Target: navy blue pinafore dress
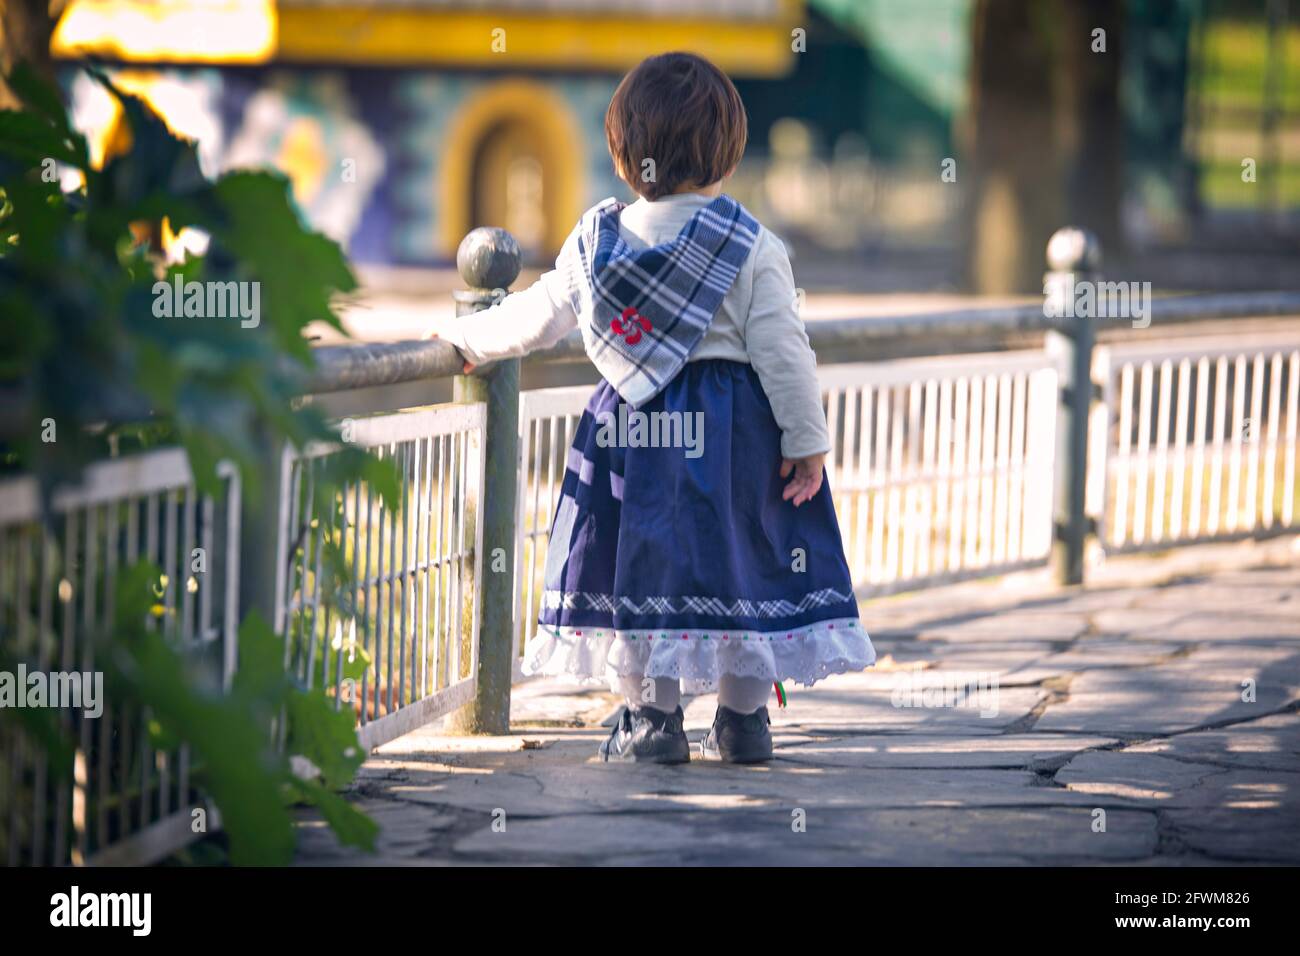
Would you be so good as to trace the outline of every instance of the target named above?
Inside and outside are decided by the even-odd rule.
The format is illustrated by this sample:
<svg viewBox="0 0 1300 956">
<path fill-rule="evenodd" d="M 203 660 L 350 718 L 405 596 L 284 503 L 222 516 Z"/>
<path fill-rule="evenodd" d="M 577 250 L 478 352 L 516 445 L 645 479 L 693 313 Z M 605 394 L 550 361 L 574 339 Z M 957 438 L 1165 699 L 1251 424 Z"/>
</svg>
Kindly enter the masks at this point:
<svg viewBox="0 0 1300 956">
<path fill-rule="evenodd" d="M 739 204 L 725 195 L 698 212 L 675 242 L 633 253 L 617 237 L 617 203 L 607 201 L 590 211 L 579 225 L 568 272 L 588 354 L 606 377 L 595 389 L 576 428 L 549 537 L 538 628 L 524 649 L 524 673 L 607 680 L 626 675 L 681 678 L 688 692 L 712 691 L 723 673 L 810 685 L 828 675 L 871 667 L 876 655 L 859 618 L 828 480 L 813 498 L 797 508 L 782 498 L 780 431 L 756 372 L 746 363 L 718 359 L 688 360 L 749 251 L 758 226 Z M 640 416 L 640 431 L 625 425 Z"/>
</svg>

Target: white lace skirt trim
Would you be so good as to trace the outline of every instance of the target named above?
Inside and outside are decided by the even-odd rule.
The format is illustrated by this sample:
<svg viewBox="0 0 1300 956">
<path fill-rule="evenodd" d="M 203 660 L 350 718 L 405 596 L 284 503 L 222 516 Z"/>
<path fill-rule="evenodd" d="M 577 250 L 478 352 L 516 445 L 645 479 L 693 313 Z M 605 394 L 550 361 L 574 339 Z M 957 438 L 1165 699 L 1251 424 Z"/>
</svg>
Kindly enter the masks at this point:
<svg viewBox="0 0 1300 956">
<path fill-rule="evenodd" d="M 684 681 L 686 693 L 706 693 L 715 690 L 721 673 L 779 681 L 792 681 L 807 687 L 832 674 L 861 670 L 873 665 L 876 655 L 867 633 L 856 617 L 821 621 L 796 629 L 769 632 L 697 629 L 615 630 L 603 627 L 557 627 L 542 625 L 525 648 L 523 671 L 527 675 L 566 676 L 583 681 L 612 680 L 619 676 L 677 677 Z"/>
</svg>

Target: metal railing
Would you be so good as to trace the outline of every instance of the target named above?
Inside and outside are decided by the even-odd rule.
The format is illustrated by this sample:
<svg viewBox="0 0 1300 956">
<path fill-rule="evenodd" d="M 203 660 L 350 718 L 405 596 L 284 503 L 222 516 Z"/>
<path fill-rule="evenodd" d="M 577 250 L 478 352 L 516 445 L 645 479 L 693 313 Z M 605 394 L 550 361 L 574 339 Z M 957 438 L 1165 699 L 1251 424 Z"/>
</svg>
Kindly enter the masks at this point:
<svg viewBox="0 0 1300 956">
<path fill-rule="evenodd" d="M 113 620 L 119 571 L 145 559 L 162 571 L 151 626 L 204 663 L 227 689 L 236 665 L 237 591 L 240 531 L 238 474 L 223 468 L 227 491 L 219 501 L 198 494 L 185 453 L 175 448 L 101 463 L 87 469 L 81 486 L 56 492 L 43 521 L 40 492 L 33 478 L 18 478 L 0 482 L 0 628 L 13 639 L 4 656 L 33 664 L 53 685 L 56 674 L 96 675 L 95 645 Z M 159 858 L 192 841 L 192 810 L 206 805 L 191 783 L 191 755 L 185 745 L 169 751 L 152 749 L 148 713 L 108 698 L 96 717 L 77 706 L 59 708 L 57 718 L 75 746 L 71 776 L 54 774 L 45 753 L 26 736 L 8 731 L 0 742 L 0 859 L 11 865 L 107 864 Z"/>
<path fill-rule="evenodd" d="M 474 403 L 383 415 L 346 423 L 350 442 L 395 465 L 400 486 L 400 506 L 390 509 L 366 483 L 346 484 L 338 493 L 325 523 L 312 519 L 317 474 L 338 445 L 313 445 L 300 454 L 284 449 L 279 505 L 281 522 L 277 537 L 276 629 L 286 640 L 286 661 L 304 687 L 321 686 L 334 698 L 336 708 L 347 704 L 357 712 L 361 745 L 372 749 L 471 701 L 478 654 L 479 582 L 482 576 L 482 524 L 478 519 L 484 482 L 485 415 L 483 403 Z M 346 590 L 355 615 L 346 624 L 322 597 L 323 539 L 336 539 L 350 559 L 353 576 Z M 369 662 L 359 680 L 343 675 L 359 653 Z"/>
<path fill-rule="evenodd" d="M 833 449 L 828 457 L 828 472 L 848 561 L 858 595 L 863 598 L 1013 570 L 1045 562 L 1051 547 L 1052 448 L 1055 440 L 1057 371 L 1042 352 L 1016 352 L 829 366 L 820 371 Z"/>
<path fill-rule="evenodd" d="M 83 654 L 81 635 L 103 620 L 104 602 L 78 597 L 115 562 L 148 554 L 167 568 L 193 539 L 210 541 L 225 587 L 182 588 L 170 572 L 166 600 L 178 641 L 222 639 L 227 678 L 234 665 L 233 622 L 253 608 L 275 621 L 296 676 L 355 709 L 362 742 L 369 748 L 444 713 L 463 731 L 500 733 L 508 727 L 510 686 L 538 605 L 546 544 L 569 441 L 591 387 L 519 391 L 520 361 L 499 361 L 465 376 L 456 350 L 437 341 L 318 347 L 311 395 L 454 377 L 455 403 L 350 420 L 351 441 L 398 466 L 401 508 L 382 509 L 366 485 L 345 486 L 325 527 L 307 521 L 317 472 L 336 445 L 267 455 L 278 491 L 270 515 L 240 517 L 238 484 L 216 508 L 195 498 L 181 452 L 163 452 L 166 469 L 115 461 L 90 470 L 84 493 L 55 496 L 59 532 L 39 530 L 36 492 L 27 481 L 0 485 L 0 619 L 20 650 L 48 666 Z M 1300 317 L 1300 294 L 1260 294 L 1157 299 L 1148 313 L 1152 330 L 1137 332 L 1129 319 L 1048 318 L 1041 304 L 810 323 L 833 445 L 827 471 L 855 584 L 862 597 L 1052 563 L 1062 584 L 1082 581 L 1088 542 L 1116 551 L 1295 530 L 1300 322 L 1229 340 L 1199 332 L 1197 322 Z M 0 815 L 9 859 L 24 863 L 151 859 L 191 836 L 175 822 L 187 787 L 183 754 L 148 755 L 134 715 L 116 714 L 117 732 L 83 730 L 82 769 L 59 795 L 16 740 L 4 741 L 9 777 L 0 781 Z M 463 314 L 492 304 L 518 273 L 517 251 L 501 231 L 475 230 L 462 246 L 462 273 L 472 289 L 456 295 Z M 356 639 L 319 595 L 320 537 L 329 534 L 353 557 L 350 596 L 358 621 Z M 104 535 L 113 520 L 112 547 L 56 573 L 77 541 Z M 577 333 L 528 363 L 585 361 Z M 370 658 L 370 668 L 351 685 L 343 675 L 357 649 Z M 1047 277 L 1085 266 L 1066 260 Z"/>
<path fill-rule="evenodd" d="M 1103 414 L 1094 424 L 1090 476 L 1090 510 L 1098 516 L 1101 542 L 1108 553 L 1164 548 L 1177 544 L 1271 535 L 1296 529 L 1297 502 L 1297 427 L 1300 422 L 1300 337 L 1295 334 L 1200 338 L 1194 340 L 1120 344 L 1099 349 L 1095 371 L 1104 391 Z"/>
</svg>

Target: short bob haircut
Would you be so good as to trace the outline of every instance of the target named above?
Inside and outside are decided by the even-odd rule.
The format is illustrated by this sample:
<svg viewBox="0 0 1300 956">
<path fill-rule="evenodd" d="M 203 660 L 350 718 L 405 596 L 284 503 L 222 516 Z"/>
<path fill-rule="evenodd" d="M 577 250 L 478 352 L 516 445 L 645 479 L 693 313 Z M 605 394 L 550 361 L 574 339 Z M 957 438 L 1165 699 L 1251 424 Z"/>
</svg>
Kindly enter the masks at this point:
<svg viewBox="0 0 1300 956">
<path fill-rule="evenodd" d="M 609 150 L 619 176 L 636 192 L 650 201 L 676 192 L 707 187 L 732 172 L 741 159 L 747 140 L 747 119 L 740 96 L 729 78 L 713 64 L 694 54 L 673 51 L 647 58 L 624 77 L 613 95 L 605 117 L 605 129 Z"/>
</svg>

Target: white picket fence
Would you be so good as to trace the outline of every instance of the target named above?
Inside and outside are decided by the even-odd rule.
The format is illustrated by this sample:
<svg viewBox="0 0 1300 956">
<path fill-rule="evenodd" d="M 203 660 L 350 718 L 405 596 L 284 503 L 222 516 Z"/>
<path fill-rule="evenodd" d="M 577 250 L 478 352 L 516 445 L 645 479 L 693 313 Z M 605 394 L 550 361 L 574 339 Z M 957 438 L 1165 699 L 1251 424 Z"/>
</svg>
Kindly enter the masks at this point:
<svg viewBox="0 0 1300 956">
<path fill-rule="evenodd" d="M 1102 541 L 1108 552 L 1146 550 L 1187 543 L 1271 535 L 1295 529 L 1297 508 L 1297 429 L 1300 424 L 1300 342 L 1292 335 L 1251 336 L 1246 345 L 1238 338 L 1205 338 L 1104 347 L 1097 352 L 1095 378 L 1103 384 L 1105 419 L 1093 423 L 1089 497 L 1090 511 L 1098 516 Z"/>
</svg>

